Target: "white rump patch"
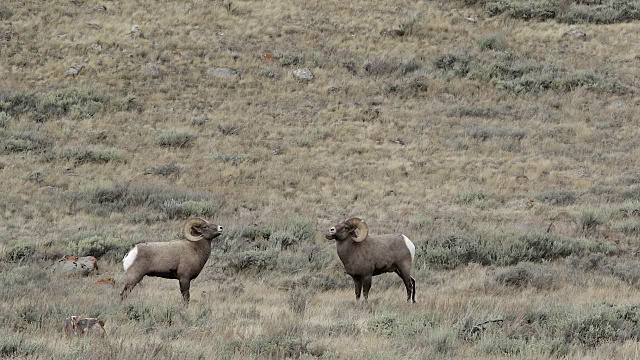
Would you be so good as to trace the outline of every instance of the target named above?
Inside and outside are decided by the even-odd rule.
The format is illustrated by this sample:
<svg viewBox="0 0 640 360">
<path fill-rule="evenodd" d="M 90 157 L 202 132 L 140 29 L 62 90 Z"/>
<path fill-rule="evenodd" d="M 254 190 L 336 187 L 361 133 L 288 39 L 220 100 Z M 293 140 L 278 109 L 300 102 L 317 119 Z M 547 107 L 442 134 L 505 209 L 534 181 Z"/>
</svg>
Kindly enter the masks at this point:
<svg viewBox="0 0 640 360">
<path fill-rule="evenodd" d="M 404 235 L 402 235 L 404 239 L 405 243 L 407 247 L 410 252 L 412 260 L 413 261 L 415 254 L 415 246 L 409 238 Z"/>
<path fill-rule="evenodd" d="M 123 261 L 123 265 L 125 272 L 132 265 L 135 260 L 137 256 L 138 250 L 136 245 L 124 258 Z"/>
</svg>

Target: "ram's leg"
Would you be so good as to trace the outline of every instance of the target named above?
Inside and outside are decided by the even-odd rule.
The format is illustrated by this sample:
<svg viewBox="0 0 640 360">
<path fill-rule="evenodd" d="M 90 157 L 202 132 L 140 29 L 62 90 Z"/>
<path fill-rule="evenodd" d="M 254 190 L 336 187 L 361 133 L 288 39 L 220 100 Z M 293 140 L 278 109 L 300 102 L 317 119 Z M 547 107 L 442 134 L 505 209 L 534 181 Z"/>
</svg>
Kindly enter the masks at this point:
<svg viewBox="0 0 640 360">
<path fill-rule="evenodd" d="M 364 297 L 365 301 L 368 301 L 369 290 L 370 290 L 372 282 L 372 276 L 371 275 L 363 277 L 363 287 Z"/>
<path fill-rule="evenodd" d="M 411 277 L 412 289 L 412 302 L 415 303 L 416 303 L 416 298 L 415 300 L 416 292 L 416 282 L 415 278 Z"/>
<path fill-rule="evenodd" d="M 406 289 L 407 293 L 407 301 L 410 302 L 412 301 L 415 302 L 414 285 L 415 281 L 409 274 L 411 273 L 405 269 L 399 269 L 395 271 L 400 277 L 402 279 Z"/>
<path fill-rule="evenodd" d="M 136 275 L 132 272 L 127 272 L 125 273 L 125 277 L 124 279 L 125 285 L 123 289 L 120 294 L 121 301 L 122 300 L 123 300 L 127 297 L 128 293 L 132 291 L 135 286 L 141 281 L 144 276 L 145 275 Z"/>
<path fill-rule="evenodd" d="M 354 283 L 354 288 L 356 297 L 356 301 L 360 300 L 363 285 L 362 278 L 363 277 L 357 276 L 352 276 Z"/>
<path fill-rule="evenodd" d="M 189 307 L 188 306 L 190 299 L 190 291 L 189 293 L 190 287 L 190 280 L 188 279 L 180 279 L 179 282 L 180 286 L 180 290 L 183 298 L 183 303 L 185 307 Z"/>
</svg>

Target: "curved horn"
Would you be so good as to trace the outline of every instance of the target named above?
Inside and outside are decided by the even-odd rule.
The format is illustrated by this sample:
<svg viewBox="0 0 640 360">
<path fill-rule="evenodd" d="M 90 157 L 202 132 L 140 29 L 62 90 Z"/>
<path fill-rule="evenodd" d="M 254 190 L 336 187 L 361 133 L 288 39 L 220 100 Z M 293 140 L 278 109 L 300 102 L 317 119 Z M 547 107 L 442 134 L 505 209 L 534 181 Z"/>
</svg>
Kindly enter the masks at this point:
<svg viewBox="0 0 640 360">
<path fill-rule="evenodd" d="M 183 227 L 183 234 L 186 239 L 190 241 L 199 241 L 203 239 L 203 235 L 195 236 L 192 234 L 192 230 L 194 226 L 196 226 L 209 223 L 204 219 L 199 217 L 194 217 L 186 220 Z"/>
<path fill-rule="evenodd" d="M 358 236 L 353 240 L 356 242 L 361 242 L 367 238 L 368 234 L 368 227 L 366 223 L 360 219 L 358 218 L 352 218 L 345 221 L 345 225 L 346 224 L 351 227 L 355 227 L 358 231 Z"/>
</svg>

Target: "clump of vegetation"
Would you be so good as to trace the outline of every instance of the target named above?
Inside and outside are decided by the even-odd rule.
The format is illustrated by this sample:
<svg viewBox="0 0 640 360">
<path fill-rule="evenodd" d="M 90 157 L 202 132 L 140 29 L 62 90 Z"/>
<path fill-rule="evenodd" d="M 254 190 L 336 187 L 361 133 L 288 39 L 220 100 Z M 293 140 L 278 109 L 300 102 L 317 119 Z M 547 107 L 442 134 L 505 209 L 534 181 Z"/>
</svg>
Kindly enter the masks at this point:
<svg viewBox="0 0 640 360">
<path fill-rule="evenodd" d="M 210 200 L 192 201 L 194 200 L 182 201 L 173 199 L 169 199 L 163 203 L 161 210 L 171 219 L 185 219 L 194 216 L 201 216 L 207 218 L 211 218 L 215 216 L 220 209 L 220 203 L 214 200 Z"/>
<path fill-rule="evenodd" d="M 31 243 L 23 242 L 18 242 L 11 245 L 8 249 L 6 254 L 8 261 L 19 261 L 27 259 L 31 257 L 35 254 L 35 245 Z"/>
<path fill-rule="evenodd" d="M 182 170 L 182 166 L 176 163 L 172 162 L 172 163 L 163 164 L 155 166 L 145 171 L 145 174 L 149 174 L 167 177 L 171 175 L 179 175 L 181 170 Z"/>
<path fill-rule="evenodd" d="M 525 19 L 536 19 L 540 20 L 555 19 L 560 22 L 572 24 L 582 23 L 605 24 L 609 24 L 623 22 L 628 22 L 640 19 L 640 6 L 635 0 L 613 1 L 579 1 L 567 4 L 567 2 L 547 0 L 535 0 L 521 1 L 500 0 L 496 1 L 486 1 L 483 6 L 484 10 L 492 16 L 503 14 L 511 17 Z"/>
<path fill-rule="evenodd" d="M 249 160 L 250 158 L 248 154 L 233 154 L 217 153 L 213 155 L 213 158 L 218 161 L 225 163 L 229 163 L 233 165 L 238 165 L 245 162 Z"/>
<path fill-rule="evenodd" d="M 470 70 L 472 62 L 474 58 L 468 51 L 459 50 L 436 56 L 433 60 L 433 66 L 437 69 L 442 71 L 450 76 L 461 77 L 466 77 Z"/>
<path fill-rule="evenodd" d="M 368 328 L 372 331 L 396 338 L 416 337 L 429 331 L 432 327 L 438 323 L 437 317 L 433 314 L 425 314 L 418 316 L 405 316 L 395 313 L 384 313 L 378 314 L 368 322 Z"/>
<path fill-rule="evenodd" d="M 565 206 L 574 204 L 576 201 L 576 195 L 574 191 L 565 189 L 551 189 L 537 195 L 536 200 L 542 203 L 552 205 Z"/>
<path fill-rule="evenodd" d="M 277 266 L 278 250 L 272 249 L 263 251 L 247 251 L 238 253 L 230 254 L 226 257 L 227 261 L 227 265 L 224 269 L 229 269 L 238 272 L 249 271 L 257 273 L 272 270 Z"/>
<path fill-rule="evenodd" d="M 121 259 L 130 249 L 133 244 L 129 242 L 102 234 L 82 233 L 71 235 L 67 242 L 66 247 L 66 253 L 81 256 L 92 256 L 99 258 L 108 255 L 113 259 Z"/>
<path fill-rule="evenodd" d="M 134 109 L 135 105 L 134 98 L 129 97 L 119 98 L 113 98 L 101 92 L 90 89 L 70 88 L 58 90 L 41 95 L 31 93 L 11 92 L 2 95 L 2 101 L 0 101 L 0 110 L 14 117 L 24 115 L 28 116 L 32 120 L 38 122 L 43 122 L 54 118 L 58 118 L 64 116 L 69 116 L 74 119 L 83 119 L 92 117 L 98 113 L 103 112 L 107 109 L 118 111 L 130 111 Z"/>
<path fill-rule="evenodd" d="M 15 335 L 2 335 L 0 338 L 0 358 L 16 358 L 29 357 L 35 354 L 38 349 L 36 345 L 24 339 L 23 337 Z"/>
<path fill-rule="evenodd" d="M 184 131 L 178 131 L 173 130 L 162 133 L 156 137 L 155 142 L 158 145 L 163 147 L 186 148 L 191 147 L 194 143 L 197 138 L 197 135 L 190 132 Z"/>
<path fill-rule="evenodd" d="M 5 4 L 0 4 L 0 20 L 6 20 L 10 19 L 13 15 L 13 11 L 10 7 Z"/>
<path fill-rule="evenodd" d="M 501 51 L 505 51 L 509 49 L 509 47 L 504 34 L 499 33 L 483 37 L 478 41 L 478 46 L 480 50 Z"/>
<path fill-rule="evenodd" d="M 565 341 L 580 343 L 589 347 L 595 347 L 607 342 L 623 342 L 629 340 L 640 340 L 640 309 L 636 306 L 610 306 L 606 305 L 596 307 L 587 312 L 582 316 L 569 324 L 565 333 Z"/>
<path fill-rule="evenodd" d="M 78 192 L 71 193 L 67 196 L 73 212 L 83 210 L 92 212 L 102 216 L 108 216 L 114 212 L 122 212 L 135 209 L 146 208 L 164 213 L 171 218 L 181 218 L 192 215 L 213 216 L 221 205 L 213 195 L 204 193 L 179 190 L 162 186 L 150 185 L 124 185 L 117 184 L 109 186 L 101 186 L 89 188 Z"/>
<path fill-rule="evenodd" d="M 20 153 L 24 152 L 41 153 L 47 152 L 53 145 L 52 141 L 42 134 L 40 131 L 33 129 L 11 130 L 0 128 L 0 154 Z"/>
<path fill-rule="evenodd" d="M 558 288 L 560 286 L 558 274 L 550 269 L 550 267 L 528 262 L 523 262 L 511 267 L 508 267 L 498 272 L 495 276 L 495 281 L 500 284 L 513 287 L 520 287 L 531 286 L 540 290 L 546 290 Z"/>
<path fill-rule="evenodd" d="M 77 165 L 91 163 L 106 163 L 121 160 L 121 155 L 117 150 L 111 149 L 105 149 L 93 147 L 72 147 L 63 149 L 57 152 L 57 158 L 64 161 L 70 161 Z"/>
<path fill-rule="evenodd" d="M 549 233 L 488 233 L 482 233 L 437 237 L 427 244 L 423 243 L 417 244 L 417 258 L 422 260 L 416 262 L 417 269 L 428 265 L 428 267 L 450 269 L 464 264 L 473 263 L 504 266 L 515 265 L 521 262 L 535 262 L 560 258 L 565 258 L 572 255 L 581 255 L 591 252 L 610 253 L 615 250 L 615 244 L 609 244 L 596 242 L 590 243 L 580 239 L 575 239 Z"/>
<path fill-rule="evenodd" d="M 587 208 L 580 211 L 576 216 L 575 221 L 578 226 L 580 231 L 586 236 L 593 236 L 598 226 L 603 225 L 607 221 L 608 215 L 604 212 L 600 210 Z"/>
</svg>

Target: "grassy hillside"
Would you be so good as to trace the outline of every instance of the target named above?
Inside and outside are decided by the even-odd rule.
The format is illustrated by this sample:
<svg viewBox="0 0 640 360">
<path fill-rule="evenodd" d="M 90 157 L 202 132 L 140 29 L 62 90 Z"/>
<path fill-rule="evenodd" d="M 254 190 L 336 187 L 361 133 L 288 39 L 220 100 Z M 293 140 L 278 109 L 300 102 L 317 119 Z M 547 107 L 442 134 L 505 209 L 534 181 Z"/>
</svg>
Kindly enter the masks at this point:
<svg viewBox="0 0 640 360">
<path fill-rule="evenodd" d="M 332 359 L 521 358 L 628 359 L 638 357 L 640 334 L 639 286 L 640 184 L 639 50 L 637 40 L 640 1 L 611 1 L 335 1 L 255 1 L 11 0 L 0 3 L 0 259 L 0 357 L 92 359 L 151 358 L 173 359 L 320 358 Z M 375 277 L 369 304 L 355 304 L 351 282 L 323 232 L 349 215 L 365 218 L 372 233 L 403 232 L 416 243 L 417 305 L 406 304 L 401 279 L 390 274 Z M 177 281 L 147 278 L 124 303 L 117 298 L 122 282 L 121 258 L 134 243 L 175 239 L 188 216 L 205 216 L 226 228 L 201 276 L 192 283 L 191 307 L 181 308 Z M 108 335 L 104 340 L 63 338 L 62 319 L 73 314 L 97 316 L 105 320 Z M 65 278 L 46 269 L 64 255 L 98 256 L 100 275 L 84 278 Z M 296 80 L 292 71 L 308 67 L 315 77 L 310 81 Z M 117 282 L 113 290 L 95 287 L 96 280 L 111 277 Z"/>
</svg>

